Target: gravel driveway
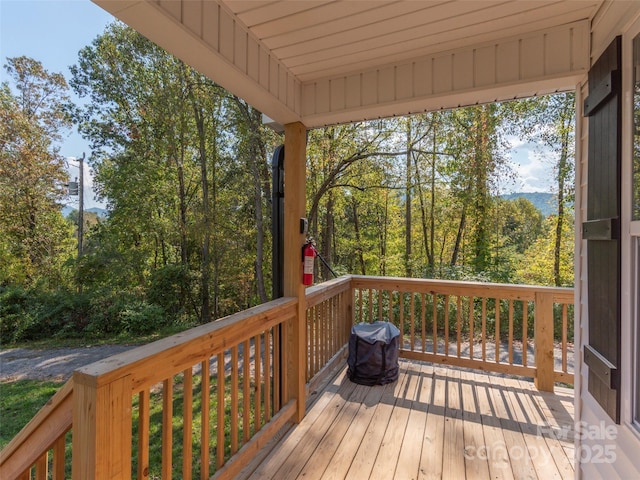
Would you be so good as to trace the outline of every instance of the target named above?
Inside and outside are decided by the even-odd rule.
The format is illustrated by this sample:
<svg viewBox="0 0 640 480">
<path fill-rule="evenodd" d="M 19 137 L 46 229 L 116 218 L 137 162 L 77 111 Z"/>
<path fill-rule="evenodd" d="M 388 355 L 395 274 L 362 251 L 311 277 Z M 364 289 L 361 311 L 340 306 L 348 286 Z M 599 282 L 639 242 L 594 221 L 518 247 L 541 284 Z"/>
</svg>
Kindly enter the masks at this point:
<svg viewBox="0 0 640 480">
<path fill-rule="evenodd" d="M 135 348 L 135 346 L 119 345 L 102 345 L 98 346 L 48 349 L 33 349 L 17 348 L 0 350 L 0 382 L 8 382 L 23 379 L 64 381 L 71 377 L 73 371 L 83 366 L 113 355 Z"/>
</svg>

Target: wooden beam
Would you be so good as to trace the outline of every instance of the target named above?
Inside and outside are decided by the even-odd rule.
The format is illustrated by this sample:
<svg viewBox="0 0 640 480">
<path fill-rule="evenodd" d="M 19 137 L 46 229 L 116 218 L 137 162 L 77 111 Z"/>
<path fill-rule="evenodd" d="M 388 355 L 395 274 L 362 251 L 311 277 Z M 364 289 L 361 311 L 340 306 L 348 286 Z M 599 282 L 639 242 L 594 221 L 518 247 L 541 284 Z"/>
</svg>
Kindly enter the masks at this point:
<svg viewBox="0 0 640 480">
<path fill-rule="evenodd" d="M 538 390 L 554 392 L 554 352 L 553 297 L 549 293 L 537 292 L 535 296 L 535 318 L 534 333 L 536 376 L 534 381 Z"/>
<path fill-rule="evenodd" d="M 288 345 L 290 347 L 287 355 L 288 361 L 287 389 L 283 403 L 295 398 L 297 402 L 296 422 L 301 421 L 305 414 L 306 352 L 306 311 L 305 288 L 302 282 L 302 269 L 301 250 L 305 240 L 304 234 L 300 232 L 300 218 L 305 217 L 306 202 L 306 127 L 301 123 L 297 122 L 285 125 L 285 157 L 284 168 L 285 172 L 284 219 L 284 296 L 298 298 L 297 315 L 291 322 Z"/>
<path fill-rule="evenodd" d="M 98 386 L 85 377 L 74 372 L 73 410 L 73 443 L 72 480 L 93 480 L 117 478 L 127 480 L 131 478 L 132 418 L 131 376 L 125 376 L 106 385 Z"/>
</svg>

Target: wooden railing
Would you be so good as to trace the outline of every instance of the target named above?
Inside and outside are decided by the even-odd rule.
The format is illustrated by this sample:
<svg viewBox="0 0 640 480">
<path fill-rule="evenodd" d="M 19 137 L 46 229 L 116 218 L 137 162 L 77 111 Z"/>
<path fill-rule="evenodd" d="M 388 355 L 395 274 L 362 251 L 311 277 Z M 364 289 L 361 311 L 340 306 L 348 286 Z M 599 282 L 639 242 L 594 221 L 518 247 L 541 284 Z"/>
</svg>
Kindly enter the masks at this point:
<svg viewBox="0 0 640 480">
<path fill-rule="evenodd" d="M 397 325 L 402 332 L 401 355 L 406 358 L 532 377 L 540 390 L 553 390 L 554 382 L 574 383 L 572 370 L 573 294 L 572 289 L 380 277 L 347 276 L 306 289 L 306 366 L 292 361 L 288 348 L 298 308 L 296 299 L 282 298 L 76 370 L 73 377 L 0 454 L 0 479 L 67 478 L 69 471 L 69 433 L 73 425 L 73 478 L 210 478 L 232 478 L 288 422 L 296 418 L 297 401 L 290 397 L 293 368 L 305 368 L 307 383 L 312 383 L 333 365 L 344 365 L 349 332 L 354 322 L 388 320 Z"/>
<path fill-rule="evenodd" d="M 355 322 L 386 320 L 398 326 L 402 334 L 401 356 L 406 358 L 534 378 L 538 389 L 552 392 L 555 382 L 573 383 L 573 371 L 569 369 L 569 348 L 572 343 L 574 293 L 572 289 L 483 283 L 380 277 L 353 276 Z"/>
<path fill-rule="evenodd" d="M 11 441 L 0 453 L 0 478 L 9 480 L 14 479 L 46 479 L 61 480 L 68 477 L 71 456 L 65 452 L 70 441 L 67 434 L 70 430 L 72 423 L 72 405 L 73 383 L 70 379 L 61 388 L 19 433 Z"/>
<path fill-rule="evenodd" d="M 296 315 L 297 301 L 285 297 L 91 365 L 74 372 L 73 476 L 78 479 L 99 478 L 157 478 L 208 478 L 215 471 L 218 478 L 232 478 L 244 465 L 296 412 L 296 402 L 287 398 L 288 377 L 286 339 Z"/>
<path fill-rule="evenodd" d="M 351 277 L 341 277 L 307 289 L 306 294 L 306 304 L 307 368 L 306 379 L 309 383 L 312 378 L 320 373 L 330 362 L 334 358 L 338 361 L 346 355 L 346 346 L 348 342 L 353 315 L 352 310 L 352 298 Z M 344 355 L 336 357 L 341 351 Z"/>
</svg>

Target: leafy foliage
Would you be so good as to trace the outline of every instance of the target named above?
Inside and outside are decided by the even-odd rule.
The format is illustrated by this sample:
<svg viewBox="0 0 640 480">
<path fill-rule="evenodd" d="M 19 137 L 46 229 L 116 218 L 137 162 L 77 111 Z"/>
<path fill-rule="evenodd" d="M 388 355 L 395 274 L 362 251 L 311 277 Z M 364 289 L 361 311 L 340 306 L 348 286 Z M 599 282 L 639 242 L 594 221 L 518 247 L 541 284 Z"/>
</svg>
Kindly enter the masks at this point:
<svg viewBox="0 0 640 480">
<path fill-rule="evenodd" d="M 68 105 L 66 81 L 29 58 L 10 59 L 7 68 L 19 90 L 13 94 L 6 83 L 0 91 L 0 208 L 0 332 L 3 343 L 56 336 L 99 337 L 139 335 L 206 322 L 268 300 L 271 289 L 271 192 L 269 154 L 283 138 L 262 126 L 261 113 L 117 21 L 80 52 L 69 83 L 87 103 L 80 109 Z M 322 256 L 337 273 L 570 285 L 572 281 L 572 101 L 570 94 L 528 100 L 427 113 L 410 117 L 327 127 L 309 131 L 307 151 L 307 208 L 311 233 Z M 109 217 L 88 226 L 82 256 L 76 258 L 73 219 L 64 220 L 58 204 L 66 178 L 56 145 L 72 117 L 94 148 L 90 159 L 98 194 L 108 205 Z M 554 159 L 559 210 L 545 220 L 528 199 L 506 200 L 500 197 L 500 187 L 512 174 L 505 155 L 507 133 L 535 141 L 560 155 Z M 329 280 L 331 271 L 318 262 L 316 281 Z"/>
<path fill-rule="evenodd" d="M 7 82 L 0 87 L 0 212 L 0 283 L 23 283 L 32 284 L 43 277 L 55 285 L 63 280 L 60 276 L 60 267 L 72 247 L 70 228 L 62 216 L 59 204 L 66 179 L 63 162 L 56 145 L 62 134 L 71 124 L 67 114 L 68 106 L 67 84 L 62 75 L 48 73 L 39 62 L 25 57 L 9 58 L 5 69 L 16 85 L 17 93 L 12 93 Z"/>
</svg>

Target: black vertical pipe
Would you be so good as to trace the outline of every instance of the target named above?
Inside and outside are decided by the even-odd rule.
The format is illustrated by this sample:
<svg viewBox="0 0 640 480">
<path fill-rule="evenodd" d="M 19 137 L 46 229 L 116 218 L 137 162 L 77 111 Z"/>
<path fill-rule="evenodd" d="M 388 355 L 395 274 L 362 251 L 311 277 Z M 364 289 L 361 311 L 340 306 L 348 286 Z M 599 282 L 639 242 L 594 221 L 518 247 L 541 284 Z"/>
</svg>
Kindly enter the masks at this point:
<svg viewBox="0 0 640 480">
<path fill-rule="evenodd" d="M 283 284 L 284 280 L 284 243 L 283 239 L 284 231 L 284 145 L 280 145 L 275 150 L 272 159 L 272 276 L 272 299 L 280 298 L 284 296 L 284 288 Z"/>
<path fill-rule="evenodd" d="M 283 297 L 284 295 L 284 180 L 284 145 L 280 145 L 275 150 L 272 159 L 272 300 Z M 278 362 L 280 373 L 284 368 L 282 356 L 283 349 L 286 343 L 282 337 L 282 325 L 278 325 L 280 348 L 280 357 L 273 360 Z M 283 383 L 278 386 L 280 390 L 280 399 L 284 399 Z"/>
</svg>

